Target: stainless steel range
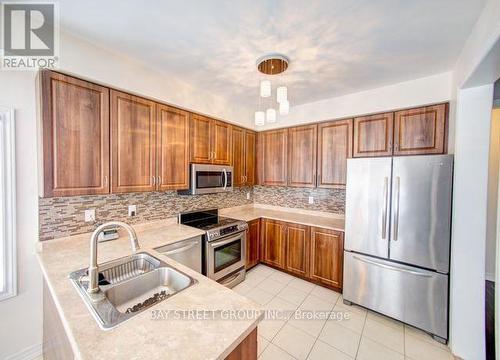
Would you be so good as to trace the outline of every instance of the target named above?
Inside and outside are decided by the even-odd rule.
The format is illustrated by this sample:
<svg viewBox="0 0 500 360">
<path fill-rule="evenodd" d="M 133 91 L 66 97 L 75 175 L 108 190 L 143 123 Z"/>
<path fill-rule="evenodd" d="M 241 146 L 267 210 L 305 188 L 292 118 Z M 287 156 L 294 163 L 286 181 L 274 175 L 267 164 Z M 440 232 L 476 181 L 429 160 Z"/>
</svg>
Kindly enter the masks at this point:
<svg viewBox="0 0 500 360">
<path fill-rule="evenodd" d="M 203 238 L 203 274 L 208 277 L 230 288 L 245 280 L 246 235 L 246 231 L 248 227 L 247 223 L 243 221 L 219 216 L 218 209 L 210 209 L 206 210 L 182 213 L 179 216 L 179 223 L 201 229 L 205 231 Z"/>
</svg>

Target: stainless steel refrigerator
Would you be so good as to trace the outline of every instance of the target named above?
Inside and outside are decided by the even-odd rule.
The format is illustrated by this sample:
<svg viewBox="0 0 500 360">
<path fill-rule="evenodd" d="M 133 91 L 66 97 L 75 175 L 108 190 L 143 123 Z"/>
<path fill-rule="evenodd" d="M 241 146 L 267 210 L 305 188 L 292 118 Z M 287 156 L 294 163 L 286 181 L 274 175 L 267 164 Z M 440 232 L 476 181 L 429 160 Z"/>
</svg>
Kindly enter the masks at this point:
<svg viewBox="0 0 500 360">
<path fill-rule="evenodd" d="M 453 155 L 429 155 L 425 156 L 414 156 L 378 158 L 349 159 L 347 163 L 343 298 L 346 303 L 355 303 L 429 332 L 439 341 L 446 342 L 448 338 L 448 295 L 451 219 L 452 179 Z"/>
</svg>

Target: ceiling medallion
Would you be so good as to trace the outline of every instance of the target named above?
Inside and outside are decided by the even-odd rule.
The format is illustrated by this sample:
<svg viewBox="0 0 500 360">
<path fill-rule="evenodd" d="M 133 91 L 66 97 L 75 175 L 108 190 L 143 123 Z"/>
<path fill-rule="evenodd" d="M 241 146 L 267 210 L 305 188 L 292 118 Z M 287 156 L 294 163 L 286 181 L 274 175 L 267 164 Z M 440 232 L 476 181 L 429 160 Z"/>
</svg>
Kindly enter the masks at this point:
<svg viewBox="0 0 500 360">
<path fill-rule="evenodd" d="M 288 69 L 290 60 L 286 56 L 279 54 L 271 54 L 260 58 L 257 61 L 257 70 L 262 74 L 260 83 L 259 110 L 255 112 L 255 125 L 260 126 L 265 125 L 265 122 L 272 123 L 276 122 L 277 118 L 277 111 L 273 108 L 272 89 L 272 82 L 277 82 L 274 76 L 281 74 Z M 278 109 L 280 115 L 287 115 L 289 111 L 288 92 L 287 87 L 282 84 L 283 80 L 281 78 L 276 91 L 276 102 Z M 267 109 L 264 111 L 261 110 L 261 106 L 262 98 L 267 99 Z"/>
</svg>

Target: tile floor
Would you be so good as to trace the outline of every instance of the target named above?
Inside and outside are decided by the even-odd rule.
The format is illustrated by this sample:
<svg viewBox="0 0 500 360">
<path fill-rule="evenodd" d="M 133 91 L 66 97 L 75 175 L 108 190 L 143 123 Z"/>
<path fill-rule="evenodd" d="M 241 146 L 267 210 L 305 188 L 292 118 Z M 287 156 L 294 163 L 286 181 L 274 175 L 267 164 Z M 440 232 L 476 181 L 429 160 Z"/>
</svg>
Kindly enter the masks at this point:
<svg viewBox="0 0 500 360">
<path fill-rule="evenodd" d="M 258 348 L 259 360 L 304 359 L 317 360 L 347 360 L 351 359 L 370 360 L 429 360 L 454 359 L 448 347 L 435 341 L 425 333 L 396 321 L 357 306 L 345 306 L 341 294 L 302 280 L 263 265 L 259 265 L 249 271 L 244 282 L 236 286 L 233 290 L 261 305 L 267 310 L 284 310 L 280 319 L 265 319 L 258 326 Z M 298 319 L 292 314 L 296 310 L 303 310 L 302 314 L 309 314 L 313 312 L 326 315 L 318 319 Z M 336 316 L 328 318 L 328 314 Z"/>
</svg>

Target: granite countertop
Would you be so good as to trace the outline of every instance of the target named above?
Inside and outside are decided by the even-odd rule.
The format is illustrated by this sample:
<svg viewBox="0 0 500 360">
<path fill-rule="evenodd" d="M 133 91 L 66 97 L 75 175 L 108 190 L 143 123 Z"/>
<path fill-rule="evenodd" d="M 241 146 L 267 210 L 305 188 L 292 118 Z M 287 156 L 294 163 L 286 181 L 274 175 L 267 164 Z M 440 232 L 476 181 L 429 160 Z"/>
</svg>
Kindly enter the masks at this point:
<svg viewBox="0 0 500 360">
<path fill-rule="evenodd" d="M 345 221 L 343 216 L 335 214 L 317 211 L 305 210 L 257 204 L 252 205 L 246 205 L 238 207 L 223 209 L 219 210 L 222 215 L 245 221 L 249 221 L 260 218 L 265 218 L 301 224 L 310 226 L 314 226 L 343 232 L 345 228 Z"/>
<path fill-rule="evenodd" d="M 39 262 L 46 281 L 57 308 L 76 359 L 163 359 L 167 358 L 186 359 L 223 359 L 247 336 L 255 329 L 263 314 L 259 306 L 227 288 L 176 262 L 153 250 L 156 247 L 201 235 L 202 231 L 194 228 L 174 223 L 175 219 L 144 225 L 134 225 L 141 247 L 141 251 L 148 252 L 196 279 L 198 283 L 141 313 L 113 329 L 105 331 L 100 328 L 76 290 L 68 278 L 69 272 L 88 267 L 90 234 L 86 234 L 57 239 L 41 243 L 38 255 Z M 98 262 L 101 263 L 132 254 L 128 237 L 122 236 L 116 240 L 98 244 Z M 223 319 L 232 310 L 243 310 L 252 315 L 242 319 Z M 179 315 L 194 314 L 193 310 L 202 310 L 195 315 L 202 316 L 204 320 L 186 319 L 174 319 L 173 313 Z M 157 319 L 159 313 L 168 315 L 169 319 Z M 211 311 L 223 311 L 214 318 Z"/>
</svg>

